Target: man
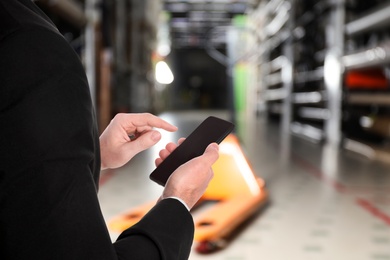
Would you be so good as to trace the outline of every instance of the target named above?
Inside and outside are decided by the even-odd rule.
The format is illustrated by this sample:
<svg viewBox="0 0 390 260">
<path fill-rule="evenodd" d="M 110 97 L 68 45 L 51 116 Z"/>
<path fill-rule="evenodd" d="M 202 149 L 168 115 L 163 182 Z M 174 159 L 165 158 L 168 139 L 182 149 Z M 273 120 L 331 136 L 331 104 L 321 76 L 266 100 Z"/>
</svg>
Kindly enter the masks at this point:
<svg viewBox="0 0 390 260">
<path fill-rule="evenodd" d="M 188 162 L 175 171 L 169 180 L 158 203 L 138 224 L 123 232 L 115 243 L 111 242 L 97 199 L 98 182 L 100 169 L 121 167 L 137 153 L 152 146 L 160 140 L 161 136 L 154 128 L 176 131 L 176 127 L 150 114 L 118 114 L 99 138 L 87 81 L 83 68 L 77 56 L 44 13 L 30 0 L 0 0 L 0 9 L 0 259 L 157 259 L 188 259 L 193 238 L 194 226 L 189 211 L 203 193 L 213 175 L 211 165 L 218 159 L 218 145 L 211 144 L 203 155 Z M 177 144 L 169 143 L 161 153 L 155 164 L 160 163 L 176 148 Z M 128 135 L 136 135 L 136 139 L 131 141 Z"/>
</svg>

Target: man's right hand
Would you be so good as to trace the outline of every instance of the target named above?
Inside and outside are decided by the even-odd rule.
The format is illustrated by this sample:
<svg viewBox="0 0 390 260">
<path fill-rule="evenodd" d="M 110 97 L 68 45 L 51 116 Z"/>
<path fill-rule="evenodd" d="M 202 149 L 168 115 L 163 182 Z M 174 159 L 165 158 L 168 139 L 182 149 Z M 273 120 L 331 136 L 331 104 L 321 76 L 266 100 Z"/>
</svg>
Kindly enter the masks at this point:
<svg viewBox="0 0 390 260">
<path fill-rule="evenodd" d="M 161 199 L 172 197 L 176 197 L 180 199 L 191 209 L 201 197 L 207 189 L 209 183 L 214 175 L 211 167 L 219 157 L 219 146 L 215 143 L 211 143 L 206 149 L 203 155 L 197 157 L 180 166 L 180 167 L 175 170 L 169 178 L 164 189 Z M 160 158 L 156 159 L 156 167 L 171 153 L 176 149 L 177 145 L 173 143 L 170 143 L 166 145 L 165 149 L 161 150 L 159 154 Z M 185 138 L 179 139 L 179 144 L 183 142 Z"/>
</svg>

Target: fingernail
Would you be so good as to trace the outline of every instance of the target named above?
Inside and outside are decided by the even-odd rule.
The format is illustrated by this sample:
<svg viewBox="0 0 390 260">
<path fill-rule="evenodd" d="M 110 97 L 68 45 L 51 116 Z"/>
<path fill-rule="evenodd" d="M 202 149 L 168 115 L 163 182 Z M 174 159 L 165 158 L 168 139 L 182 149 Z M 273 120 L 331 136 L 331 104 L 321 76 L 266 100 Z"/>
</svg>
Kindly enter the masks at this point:
<svg viewBox="0 0 390 260">
<path fill-rule="evenodd" d="M 156 142 L 157 141 L 159 141 L 161 136 L 159 132 L 155 131 L 154 131 L 151 136 L 151 139 Z"/>
<path fill-rule="evenodd" d="M 219 150 L 219 146 L 217 144 L 213 143 L 211 144 L 211 148 L 212 148 L 218 151 Z"/>
</svg>

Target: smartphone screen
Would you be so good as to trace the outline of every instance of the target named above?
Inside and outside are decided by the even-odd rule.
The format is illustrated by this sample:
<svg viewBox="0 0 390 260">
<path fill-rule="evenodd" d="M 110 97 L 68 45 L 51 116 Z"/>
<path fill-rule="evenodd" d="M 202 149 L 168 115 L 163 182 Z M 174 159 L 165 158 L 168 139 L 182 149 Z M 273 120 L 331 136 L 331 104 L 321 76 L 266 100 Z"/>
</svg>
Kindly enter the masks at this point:
<svg viewBox="0 0 390 260">
<path fill-rule="evenodd" d="M 196 157 L 202 155 L 209 144 L 215 142 L 219 144 L 234 128 L 234 124 L 225 120 L 216 117 L 210 116 L 203 121 L 185 140 L 185 141 L 176 148 L 154 171 L 150 175 L 150 179 L 163 186 L 165 185 L 169 177 L 179 166 Z"/>
</svg>

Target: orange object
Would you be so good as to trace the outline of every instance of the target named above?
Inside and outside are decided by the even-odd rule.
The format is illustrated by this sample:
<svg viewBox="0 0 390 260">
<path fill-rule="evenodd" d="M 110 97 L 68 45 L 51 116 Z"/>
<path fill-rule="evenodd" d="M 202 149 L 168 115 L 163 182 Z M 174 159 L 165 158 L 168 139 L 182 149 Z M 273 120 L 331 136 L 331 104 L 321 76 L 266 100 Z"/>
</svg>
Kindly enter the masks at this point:
<svg viewBox="0 0 390 260">
<path fill-rule="evenodd" d="M 386 77 L 381 69 L 368 69 L 366 70 L 365 70 L 348 71 L 345 76 L 345 83 L 347 88 L 352 89 L 385 89 L 389 88 L 389 83 Z"/>
<path fill-rule="evenodd" d="M 261 178 L 256 177 L 246 159 L 237 139 L 234 135 L 230 134 L 220 145 L 220 156 L 216 163 L 213 165 L 214 177 L 200 201 L 200 205 L 206 201 L 217 201 L 213 206 L 202 212 L 198 215 L 194 216 L 195 228 L 195 233 L 194 240 L 200 242 L 201 246 L 197 249 L 202 253 L 206 253 L 214 250 L 223 245 L 222 241 L 231 234 L 244 222 L 268 201 L 268 193 L 265 187 L 265 183 Z M 108 226 L 111 230 L 120 232 L 138 222 L 153 206 L 156 202 L 152 202 L 134 208 L 116 217 L 110 221 Z"/>
</svg>

